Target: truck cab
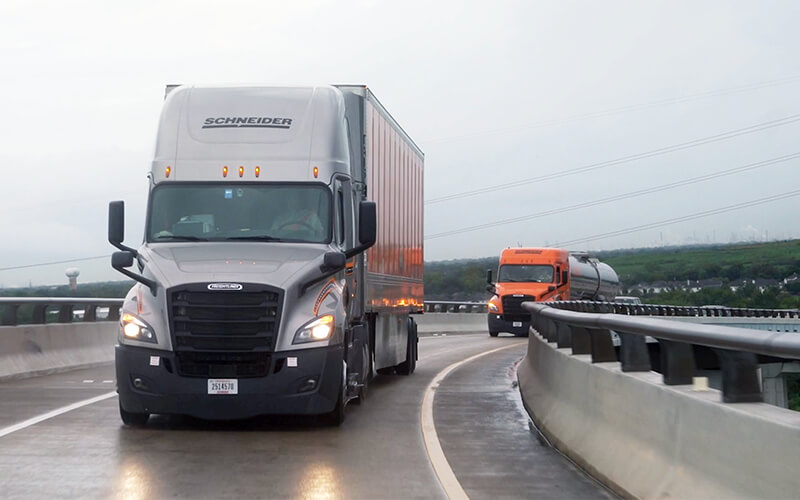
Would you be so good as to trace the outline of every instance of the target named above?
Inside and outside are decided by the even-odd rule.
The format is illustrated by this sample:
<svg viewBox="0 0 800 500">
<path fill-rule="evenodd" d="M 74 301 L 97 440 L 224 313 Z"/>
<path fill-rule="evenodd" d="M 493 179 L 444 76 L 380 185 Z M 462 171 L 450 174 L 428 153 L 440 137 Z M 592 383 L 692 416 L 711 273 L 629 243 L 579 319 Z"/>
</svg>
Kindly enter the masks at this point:
<svg viewBox="0 0 800 500">
<path fill-rule="evenodd" d="M 181 86 L 168 89 L 159 125 L 155 156 L 148 175 L 148 201 L 144 241 L 137 249 L 124 245 L 124 203 L 118 200 L 109 205 L 109 241 L 120 250 L 112 256 L 112 267 L 137 281 L 124 300 L 116 357 L 117 386 L 122 420 L 129 425 L 143 425 L 151 413 L 184 414 L 211 419 L 245 418 L 262 414 L 317 414 L 339 424 L 348 400 L 361 397 L 372 372 L 368 325 L 364 304 L 363 253 L 376 241 L 376 205 L 366 199 L 366 180 L 351 160 L 351 150 L 361 151 L 361 142 L 351 144 L 343 92 L 334 87 Z"/>
<path fill-rule="evenodd" d="M 488 303 L 488 326 L 490 335 L 494 337 L 501 332 L 507 332 L 519 336 L 527 336 L 530 322 L 530 314 L 521 307 L 522 302 L 531 301 L 539 302 L 566 299 L 569 295 L 569 254 L 566 250 L 546 248 L 507 248 L 501 252 L 496 282 L 493 282 L 491 269 L 487 274 L 488 290 L 494 293 Z"/>
</svg>

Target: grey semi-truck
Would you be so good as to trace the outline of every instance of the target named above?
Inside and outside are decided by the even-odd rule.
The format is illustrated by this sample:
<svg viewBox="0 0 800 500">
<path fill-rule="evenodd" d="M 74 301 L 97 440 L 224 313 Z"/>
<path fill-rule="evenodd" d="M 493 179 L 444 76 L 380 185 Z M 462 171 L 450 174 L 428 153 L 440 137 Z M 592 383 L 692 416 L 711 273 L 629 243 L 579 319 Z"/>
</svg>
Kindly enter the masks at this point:
<svg viewBox="0 0 800 500">
<path fill-rule="evenodd" d="M 184 414 L 209 419 L 238 419 L 264 414 L 315 414 L 337 426 L 343 421 L 347 402 L 365 397 L 372 374 L 413 374 L 417 359 L 417 330 L 413 315 L 422 311 L 423 217 L 422 183 L 424 155 L 366 86 L 269 87 L 248 85 L 220 86 L 169 86 L 159 122 L 155 155 L 148 177 L 149 189 L 144 240 L 137 249 L 124 245 L 124 201 L 109 203 L 109 241 L 120 250 L 112 254 L 112 267 L 137 282 L 124 299 L 116 352 L 116 372 L 120 414 L 125 425 L 144 425 L 151 414 Z"/>
</svg>

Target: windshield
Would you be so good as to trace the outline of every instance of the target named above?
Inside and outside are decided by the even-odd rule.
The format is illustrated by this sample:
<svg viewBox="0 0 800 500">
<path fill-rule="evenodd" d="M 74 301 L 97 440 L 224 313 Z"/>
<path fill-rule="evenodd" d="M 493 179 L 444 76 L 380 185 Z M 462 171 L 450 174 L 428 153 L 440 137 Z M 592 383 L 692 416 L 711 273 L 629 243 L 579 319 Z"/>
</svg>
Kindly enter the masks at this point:
<svg viewBox="0 0 800 500">
<path fill-rule="evenodd" d="M 147 234 L 147 242 L 244 240 L 263 241 L 282 241 L 316 243 L 326 243 L 330 241 L 330 194 L 327 188 L 321 185 L 273 184 L 167 184 L 156 187 L 151 195 Z"/>
<path fill-rule="evenodd" d="M 498 274 L 498 282 L 534 282 L 549 283 L 553 282 L 553 267 L 549 265 L 501 265 Z"/>
</svg>

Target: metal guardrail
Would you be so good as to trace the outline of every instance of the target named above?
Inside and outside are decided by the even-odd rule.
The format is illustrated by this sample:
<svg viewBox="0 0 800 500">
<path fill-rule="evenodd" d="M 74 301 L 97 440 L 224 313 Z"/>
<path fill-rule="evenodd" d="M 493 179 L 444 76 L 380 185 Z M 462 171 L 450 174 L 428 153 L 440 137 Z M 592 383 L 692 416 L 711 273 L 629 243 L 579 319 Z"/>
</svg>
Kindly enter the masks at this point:
<svg viewBox="0 0 800 500">
<path fill-rule="evenodd" d="M 714 325 L 684 323 L 649 317 L 631 317 L 645 314 L 646 306 L 606 303 L 576 302 L 560 302 L 544 303 L 524 302 L 522 307 L 531 312 L 531 326 L 550 342 L 555 342 L 559 348 L 571 348 L 573 354 L 590 354 L 593 363 L 619 361 L 623 372 L 651 371 L 650 353 L 645 340 L 647 336 L 655 338 L 660 346 L 662 381 L 667 385 L 691 384 L 696 371 L 693 345 L 709 347 L 718 357 L 721 369 L 723 402 L 762 402 L 763 395 L 758 374 L 758 354 L 789 359 L 800 359 L 800 335 L 784 332 L 770 332 Z M 706 308 L 677 308 L 667 306 L 670 310 L 663 316 L 679 316 L 676 312 L 702 314 Z M 612 330 L 618 334 L 621 342 L 619 358 L 612 343 Z M 620 312 L 620 308 L 634 308 L 635 314 Z M 767 312 L 774 314 L 775 310 L 745 310 Z M 797 311 L 786 311 L 796 316 Z"/>
<path fill-rule="evenodd" d="M 20 323 L 19 318 L 20 308 L 24 306 L 32 306 L 31 324 L 42 324 L 47 323 L 48 310 L 52 307 L 58 307 L 58 316 L 56 322 L 61 323 L 72 323 L 76 318 L 76 311 L 78 307 L 83 310 L 82 321 L 86 322 L 103 321 L 114 321 L 119 320 L 119 311 L 124 299 L 116 298 L 79 298 L 57 297 L 0 297 L 0 308 L 3 312 L 0 316 L 0 326 L 15 326 Z M 98 308 L 108 308 L 108 314 L 104 317 L 98 317 Z"/>
<path fill-rule="evenodd" d="M 449 312 L 451 313 L 456 312 L 488 313 L 488 306 L 486 302 L 464 301 L 446 301 L 426 300 L 424 303 L 424 312 Z"/>
<path fill-rule="evenodd" d="M 609 313 L 640 316 L 667 316 L 690 317 L 738 317 L 771 318 L 800 319 L 800 309 L 767 309 L 745 308 L 734 308 L 722 306 L 683 306 L 621 303 L 615 302 L 580 301 L 555 301 L 547 303 L 552 307 L 579 312 L 600 313 Z"/>
</svg>

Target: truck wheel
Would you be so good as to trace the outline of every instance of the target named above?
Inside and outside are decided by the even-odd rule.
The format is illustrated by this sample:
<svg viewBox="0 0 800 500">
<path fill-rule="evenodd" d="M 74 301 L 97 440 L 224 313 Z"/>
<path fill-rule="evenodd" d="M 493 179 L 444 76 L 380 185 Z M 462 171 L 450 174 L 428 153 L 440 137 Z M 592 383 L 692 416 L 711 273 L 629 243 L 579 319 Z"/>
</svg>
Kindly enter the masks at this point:
<svg viewBox="0 0 800 500">
<path fill-rule="evenodd" d="M 489 331 L 489 335 L 492 337 L 497 337 L 499 334 L 499 332 L 497 331 Z"/>
<path fill-rule="evenodd" d="M 148 420 L 150 415 L 147 413 L 143 413 L 129 412 L 123 409 L 121 403 L 119 405 L 119 410 L 121 419 L 126 426 L 138 427 L 142 427 L 146 424 Z"/>
<path fill-rule="evenodd" d="M 417 328 L 416 324 L 412 318 L 408 318 L 408 333 L 407 356 L 404 362 L 396 366 L 397 373 L 403 375 L 411 375 L 415 370 L 417 357 L 418 343 Z"/>
</svg>

